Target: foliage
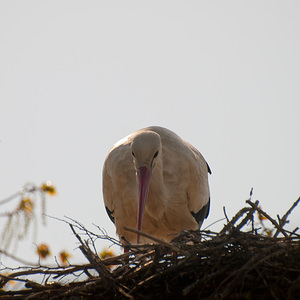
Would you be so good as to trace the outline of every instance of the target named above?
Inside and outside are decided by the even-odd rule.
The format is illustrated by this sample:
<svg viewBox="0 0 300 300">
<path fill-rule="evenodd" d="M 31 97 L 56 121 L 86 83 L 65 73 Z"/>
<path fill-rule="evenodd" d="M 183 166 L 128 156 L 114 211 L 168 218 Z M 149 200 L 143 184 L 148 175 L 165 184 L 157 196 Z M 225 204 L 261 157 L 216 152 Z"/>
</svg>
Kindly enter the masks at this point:
<svg viewBox="0 0 300 300">
<path fill-rule="evenodd" d="M 7 251 L 13 241 L 15 241 L 15 246 L 17 246 L 18 241 L 23 238 L 27 237 L 29 228 L 32 223 L 34 227 L 34 232 L 36 233 L 38 227 L 37 220 L 37 203 L 40 199 L 41 207 L 41 218 L 44 225 L 46 224 L 45 214 L 46 212 L 46 195 L 51 196 L 56 195 L 56 189 L 50 181 L 48 181 L 39 186 L 32 184 L 27 184 L 18 192 L 7 198 L 0 201 L 0 206 L 4 206 L 6 204 L 11 202 L 16 199 L 18 200 L 16 208 L 10 211 L 0 214 L 0 217 L 7 218 L 7 220 L 1 234 L 1 245 L 2 251 Z"/>
</svg>

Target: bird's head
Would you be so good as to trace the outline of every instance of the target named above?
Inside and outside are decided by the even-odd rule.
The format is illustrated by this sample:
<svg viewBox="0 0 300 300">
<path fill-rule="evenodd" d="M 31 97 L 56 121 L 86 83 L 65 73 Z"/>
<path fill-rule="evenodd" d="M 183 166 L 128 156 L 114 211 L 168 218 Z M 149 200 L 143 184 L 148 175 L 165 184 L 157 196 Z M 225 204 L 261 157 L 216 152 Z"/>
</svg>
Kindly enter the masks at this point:
<svg viewBox="0 0 300 300">
<path fill-rule="evenodd" d="M 136 169 L 137 170 L 145 166 L 148 170 L 152 170 L 155 166 L 159 155 L 161 151 L 161 140 L 160 135 L 152 131 L 147 131 L 140 134 L 136 135 L 132 142 L 131 147 L 133 159 Z"/>
<path fill-rule="evenodd" d="M 144 211 L 152 174 L 152 170 L 156 167 L 158 161 L 161 160 L 162 150 L 161 140 L 160 135 L 152 131 L 147 131 L 136 135 L 132 142 L 131 148 L 132 152 L 133 160 L 136 170 L 137 181 L 138 195 L 138 205 L 137 228 L 139 230 L 141 230 Z M 139 234 L 137 237 L 137 243 L 139 243 Z"/>
</svg>

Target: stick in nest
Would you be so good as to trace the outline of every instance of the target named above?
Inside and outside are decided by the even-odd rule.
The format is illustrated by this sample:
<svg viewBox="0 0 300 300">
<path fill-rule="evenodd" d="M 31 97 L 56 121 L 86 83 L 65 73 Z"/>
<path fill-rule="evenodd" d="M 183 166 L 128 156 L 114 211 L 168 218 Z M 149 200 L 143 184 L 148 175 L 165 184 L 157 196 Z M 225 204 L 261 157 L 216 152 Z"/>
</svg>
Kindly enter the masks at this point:
<svg viewBox="0 0 300 300">
<path fill-rule="evenodd" d="M 268 219 L 277 229 L 279 231 L 286 237 L 288 237 L 288 235 L 282 227 L 272 218 L 265 212 L 259 207 L 258 206 L 256 203 L 252 203 L 250 200 L 246 200 L 246 204 L 247 203 L 262 215 Z"/>
<path fill-rule="evenodd" d="M 297 206 L 300 201 L 300 196 L 293 204 L 290 208 L 285 214 L 282 218 L 279 218 L 279 226 L 282 228 L 288 221 L 287 222 L 287 217 L 291 214 L 292 210 Z M 274 237 L 277 237 L 278 233 L 279 235 L 280 230 L 277 229 L 274 235 Z"/>
<path fill-rule="evenodd" d="M 150 239 L 159 244 L 167 247 L 173 250 L 174 252 L 181 253 L 187 256 L 189 255 L 189 253 L 179 248 L 178 247 L 153 236 L 144 232 L 125 226 L 124 229 L 131 232 L 139 234 Z M 131 245 L 131 247 L 134 247 L 134 245 Z"/>
</svg>

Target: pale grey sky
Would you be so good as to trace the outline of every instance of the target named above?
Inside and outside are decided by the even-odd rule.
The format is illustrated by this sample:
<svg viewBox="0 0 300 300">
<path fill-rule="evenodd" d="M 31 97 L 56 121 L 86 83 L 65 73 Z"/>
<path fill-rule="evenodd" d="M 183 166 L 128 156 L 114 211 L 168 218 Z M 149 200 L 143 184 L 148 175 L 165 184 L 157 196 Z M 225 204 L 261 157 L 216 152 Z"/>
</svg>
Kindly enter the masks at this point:
<svg viewBox="0 0 300 300">
<path fill-rule="evenodd" d="M 58 189 L 58 197 L 48 199 L 48 215 L 62 218 L 65 214 L 92 228 L 94 223 L 106 229 L 111 236 L 115 230 L 104 209 L 102 198 L 101 173 L 105 156 L 114 143 L 134 130 L 151 125 L 160 125 L 171 129 L 198 148 L 210 165 L 213 172 L 210 178 L 212 204 L 210 215 L 203 227 L 223 217 L 223 205 L 229 217 L 245 205 L 250 189 L 254 188 L 254 200 L 260 200 L 262 207 L 274 216 L 284 213 L 300 195 L 299 173 L 300 161 L 299 122 L 300 102 L 300 37 L 299 1 L 61 1 L 0 1 L 0 200 L 11 194 L 28 182 L 40 183 L 50 179 Z M 64 247 L 82 260 L 75 239 L 66 225 L 49 219 L 48 226 L 40 229 L 36 242 L 48 241 L 54 255 Z M 31 239 L 22 250 L 28 260 L 33 260 L 34 246 Z M 299 226 L 300 207 L 291 216 L 291 227 Z"/>
</svg>

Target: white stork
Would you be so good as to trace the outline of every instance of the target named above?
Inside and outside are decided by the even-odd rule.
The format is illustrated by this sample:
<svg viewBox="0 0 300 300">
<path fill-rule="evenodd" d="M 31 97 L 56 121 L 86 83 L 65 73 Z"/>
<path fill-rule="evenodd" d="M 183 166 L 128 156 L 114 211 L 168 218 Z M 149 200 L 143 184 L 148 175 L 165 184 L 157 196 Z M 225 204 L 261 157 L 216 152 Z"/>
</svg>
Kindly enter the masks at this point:
<svg viewBox="0 0 300 300">
<path fill-rule="evenodd" d="M 116 231 L 124 246 L 128 243 L 145 243 L 151 241 L 146 238 L 124 230 L 124 226 L 135 228 L 158 238 L 168 241 L 172 240 L 176 234 L 184 230 L 196 230 L 200 228 L 204 219 L 209 215 L 210 197 L 208 179 L 208 173 L 211 173 L 209 166 L 199 151 L 190 144 L 183 140 L 175 133 L 165 128 L 154 126 L 139 130 L 122 139 L 113 146 L 106 158 L 103 169 L 103 194 L 106 210 L 110 218 L 116 227 Z"/>
</svg>

